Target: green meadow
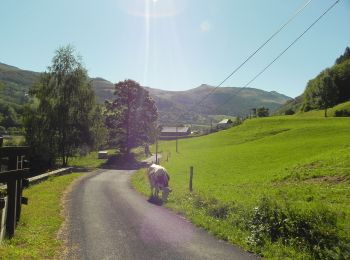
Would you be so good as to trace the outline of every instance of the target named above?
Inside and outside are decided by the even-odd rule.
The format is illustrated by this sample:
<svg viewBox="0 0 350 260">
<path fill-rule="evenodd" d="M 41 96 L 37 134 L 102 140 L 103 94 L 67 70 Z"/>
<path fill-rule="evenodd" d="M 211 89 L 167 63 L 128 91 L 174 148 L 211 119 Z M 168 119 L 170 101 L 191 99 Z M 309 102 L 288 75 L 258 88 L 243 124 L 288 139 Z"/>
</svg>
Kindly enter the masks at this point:
<svg viewBox="0 0 350 260">
<path fill-rule="evenodd" d="M 246 120 L 242 125 L 210 135 L 191 139 L 179 139 L 177 153 L 175 141 L 160 142 L 159 149 L 162 154 L 161 164 L 167 169 L 171 177 L 170 184 L 173 191 L 165 205 L 185 215 L 197 225 L 204 227 L 221 238 L 267 258 L 274 259 L 286 258 L 301 259 L 347 259 L 350 255 L 350 118 L 319 117 L 295 115 Z M 140 170 L 132 179 L 133 185 L 144 194 L 149 194 L 149 187 L 144 170 Z M 189 192 L 189 167 L 194 166 L 193 193 Z"/>
</svg>

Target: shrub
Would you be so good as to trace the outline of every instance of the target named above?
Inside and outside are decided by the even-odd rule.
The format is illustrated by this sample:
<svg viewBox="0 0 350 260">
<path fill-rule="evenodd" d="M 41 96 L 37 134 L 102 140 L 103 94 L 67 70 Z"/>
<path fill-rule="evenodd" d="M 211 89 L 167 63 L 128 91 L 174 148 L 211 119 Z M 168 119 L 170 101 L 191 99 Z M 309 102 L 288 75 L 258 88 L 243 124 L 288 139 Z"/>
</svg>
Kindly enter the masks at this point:
<svg viewBox="0 0 350 260">
<path fill-rule="evenodd" d="M 248 244 L 257 248 L 262 247 L 269 241 L 273 242 L 282 241 L 284 244 L 295 247 L 297 249 L 307 249 L 315 259 L 346 259 L 350 252 L 349 241 L 345 241 L 339 236 L 337 225 L 337 215 L 333 212 L 327 209 L 322 208 L 304 211 L 293 209 L 288 206 L 283 208 L 276 203 L 265 197 L 263 197 L 253 211 L 253 216 L 250 222 L 249 228 L 251 233 L 248 239 Z"/>
<path fill-rule="evenodd" d="M 350 110 L 342 109 L 344 110 L 336 110 L 334 114 L 336 118 L 337 117 L 349 117 L 350 115 Z"/>
<path fill-rule="evenodd" d="M 0 135 L 3 135 L 7 133 L 6 130 L 6 128 L 2 126 L 0 126 Z"/>
<path fill-rule="evenodd" d="M 24 129 L 22 128 L 13 127 L 9 127 L 7 130 L 10 135 L 24 135 Z"/>
<path fill-rule="evenodd" d="M 291 115 L 295 114 L 295 111 L 294 110 L 290 108 L 291 109 L 289 109 L 285 111 L 285 115 Z"/>
<path fill-rule="evenodd" d="M 233 205 L 232 203 L 232 205 L 228 203 L 223 203 L 214 198 L 208 199 L 204 199 L 202 198 L 198 195 L 194 195 L 193 199 L 193 203 L 194 207 L 200 209 L 204 209 L 209 216 L 219 219 L 226 219 L 229 215 L 230 212 Z"/>
</svg>

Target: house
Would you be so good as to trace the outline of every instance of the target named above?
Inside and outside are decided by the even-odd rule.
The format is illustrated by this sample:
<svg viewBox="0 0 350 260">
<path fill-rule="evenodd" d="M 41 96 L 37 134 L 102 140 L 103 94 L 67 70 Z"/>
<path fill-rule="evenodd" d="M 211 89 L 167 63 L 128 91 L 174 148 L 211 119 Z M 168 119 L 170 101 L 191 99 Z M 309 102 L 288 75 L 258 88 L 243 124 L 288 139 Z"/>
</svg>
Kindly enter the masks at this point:
<svg viewBox="0 0 350 260">
<path fill-rule="evenodd" d="M 181 137 L 190 135 L 191 132 L 190 127 L 180 126 L 182 127 L 163 126 L 160 135 L 162 137 Z"/>
<path fill-rule="evenodd" d="M 231 119 L 224 119 L 222 120 L 216 125 L 217 129 L 225 129 L 231 126 L 233 122 L 232 121 Z"/>
</svg>

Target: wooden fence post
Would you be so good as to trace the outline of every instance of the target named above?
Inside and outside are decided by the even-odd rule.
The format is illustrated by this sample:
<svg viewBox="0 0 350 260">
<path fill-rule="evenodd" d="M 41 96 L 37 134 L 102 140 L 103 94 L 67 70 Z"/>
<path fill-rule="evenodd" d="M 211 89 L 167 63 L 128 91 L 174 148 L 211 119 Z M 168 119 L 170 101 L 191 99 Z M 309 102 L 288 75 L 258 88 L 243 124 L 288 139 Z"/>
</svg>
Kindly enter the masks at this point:
<svg viewBox="0 0 350 260">
<path fill-rule="evenodd" d="M 22 179 L 18 179 L 16 185 L 16 190 L 17 188 L 16 195 L 16 225 L 18 220 L 19 222 L 20 218 L 21 211 L 22 199 Z"/>
<path fill-rule="evenodd" d="M 7 183 L 8 203 L 7 213 L 6 224 L 6 230 L 7 236 L 11 238 L 14 235 L 16 222 L 16 214 L 17 194 L 17 180 L 12 180 L 8 182 Z"/>
<path fill-rule="evenodd" d="M 7 190 L 8 202 L 7 215 L 6 226 L 6 230 L 7 236 L 11 238 L 14 235 L 16 223 L 17 213 L 16 214 L 17 205 L 17 182 L 19 182 L 15 179 L 16 180 L 11 180 L 7 182 Z M 17 156 L 13 155 L 9 155 L 8 170 L 16 170 L 17 168 Z"/>
<path fill-rule="evenodd" d="M 191 166 L 190 169 L 190 173 L 189 188 L 190 192 L 194 191 L 193 190 L 192 184 L 193 176 L 193 166 Z"/>
</svg>

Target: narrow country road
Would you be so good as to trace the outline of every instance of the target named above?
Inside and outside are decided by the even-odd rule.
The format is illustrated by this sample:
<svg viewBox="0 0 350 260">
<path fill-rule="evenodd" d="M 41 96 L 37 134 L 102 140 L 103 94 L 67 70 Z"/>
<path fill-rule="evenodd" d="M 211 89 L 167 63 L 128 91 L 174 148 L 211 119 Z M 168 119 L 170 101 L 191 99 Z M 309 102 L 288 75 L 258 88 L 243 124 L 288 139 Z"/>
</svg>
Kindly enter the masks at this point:
<svg viewBox="0 0 350 260">
<path fill-rule="evenodd" d="M 65 210 L 68 218 L 64 237 L 66 241 L 67 249 L 64 258 L 71 259 L 221 259 L 255 259 L 256 257 L 210 235 L 205 230 L 197 228 L 182 217 L 160 206 L 153 205 L 131 188 L 130 181 L 130 175 L 135 171 L 131 170 L 100 170 L 90 173 L 77 183 L 73 189 L 67 196 Z"/>
</svg>

